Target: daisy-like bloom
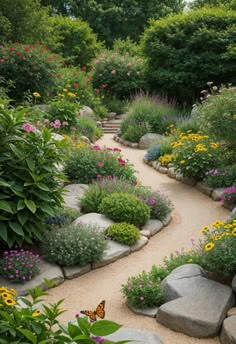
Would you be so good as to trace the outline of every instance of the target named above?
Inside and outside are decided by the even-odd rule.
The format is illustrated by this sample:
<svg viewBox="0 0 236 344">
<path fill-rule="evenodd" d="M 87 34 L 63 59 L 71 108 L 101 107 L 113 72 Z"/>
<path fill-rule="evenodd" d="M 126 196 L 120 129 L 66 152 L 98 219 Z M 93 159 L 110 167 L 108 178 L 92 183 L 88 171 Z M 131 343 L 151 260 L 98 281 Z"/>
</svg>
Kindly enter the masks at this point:
<svg viewBox="0 0 236 344">
<path fill-rule="evenodd" d="M 231 224 L 227 224 L 224 226 L 224 230 L 225 228 L 226 230 L 232 228 L 234 226 Z"/>
<path fill-rule="evenodd" d="M 185 162 L 185 160 L 181 160 L 180 163 L 180 164 L 184 164 Z"/>
<path fill-rule="evenodd" d="M 16 303 L 14 299 L 12 298 L 5 298 L 4 301 L 6 305 L 10 306 L 14 306 Z"/>
<path fill-rule="evenodd" d="M 40 96 L 41 95 L 37 92 L 33 92 L 33 96 L 36 98 L 39 98 Z"/>
<path fill-rule="evenodd" d="M 8 292 L 3 292 L 1 295 L 1 296 L 3 299 L 12 298 L 12 295 Z"/>
<path fill-rule="evenodd" d="M 217 241 L 222 239 L 222 236 L 220 235 L 216 236 L 215 236 L 214 240 L 216 240 Z"/>
<path fill-rule="evenodd" d="M 39 316 L 41 314 L 40 310 L 35 310 L 32 314 L 32 316 L 37 317 L 35 316 Z"/>
<path fill-rule="evenodd" d="M 71 97 L 76 97 L 76 94 L 72 93 L 73 92 L 68 92 L 68 96 Z"/>
<path fill-rule="evenodd" d="M 212 225 L 212 227 L 216 227 L 217 228 L 221 227 L 225 225 L 224 221 L 219 220 L 215 221 Z"/>
<path fill-rule="evenodd" d="M 190 259 L 189 258 L 188 263 L 190 263 L 194 260 Z"/>
<path fill-rule="evenodd" d="M 1 294 L 5 292 L 6 294 L 8 291 L 8 289 L 4 287 L 1 287 L 0 290 L 0 297 L 1 295 Z"/>
<path fill-rule="evenodd" d="M 232 235 L 235 236 L 236 236 L 236 229 L 235 227 L 232 231 Z"/>
<path fill-rule="evenodd" d="M 208 229 L 209 231 L 209 226 L 204 226 L 200 231 L 201 234 L 205 233 Z"/>
<path fill-rule="evenodd" d="M 216 149 L 220 146 L 216 143 L 212 143 L 210 144 L 212 148 Z"/>
<path fill-rule="evenodd" d="M 205 251 L 210 251 L 213 247 L 214 249 L 215 244 L 213 243 L 209 243 L 205 245 Z"/>
</svg>

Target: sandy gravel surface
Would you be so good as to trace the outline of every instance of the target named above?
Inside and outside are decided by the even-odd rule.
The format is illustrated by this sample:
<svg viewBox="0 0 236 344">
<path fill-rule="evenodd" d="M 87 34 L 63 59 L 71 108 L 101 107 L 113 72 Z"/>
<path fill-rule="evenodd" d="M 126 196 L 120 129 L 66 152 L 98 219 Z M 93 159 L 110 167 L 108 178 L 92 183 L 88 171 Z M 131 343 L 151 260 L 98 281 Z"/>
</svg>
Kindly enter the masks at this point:
<svg viewBox="0 0 236 344">
<path fill-rule="evenodd" d="M 75 314 L 84 309 L 94 309 L 99 302 L 104 299 L 106 300 L 106 319 L 110 319 L 122 324 L 126 327 L 142 329 L 148 330 L 158 335 L 162 340 L 164 344 L 214 344 L 219 343 L 218 338 L 206 339 L 198 339 L 189 337 L 179 333 L 174 332 L 160 325 L 153 319 L 132 313 L 125 304 L 120 292 L 121 284 L 125 282 L 129 276 L 137 274 L 144 270 L 150 270 L 153 264 L 158 264 L 162 262 L 163 257 L 183 247 L 191 248 L 191 238 L 199 238 L 199 230 L 204 226 L 218 219 L 226 219 L 229 215 L 229 211 L 221 207 L 220 203 L 213 201 L 193 187 L 185 185 L 157 172 L 152 168 L 142 162 L 143 157 L 145 152 L 141 150 L 128 148 L 124 147 L 112 140 L 113 135 L 107 134 L 97 143 L 109 147 L 120 147 L 124 157 L 129 159 L 134 165 L 136 170 L 139 171 L 138 177 L 144 185 L 148 185 L 167 194 L 174 203 L 173 219 L 171 223 L 159 233 L 150 239 L 149 243 L 140 251 L 132 254 L 116 262 L 104 267 L 90 272 L 76 279 L 69 281 L 49 291 L 50 295 L 48 299 L 51 302 L 64 298 L 64 308 L 68 311 L 61 316 L 62 321 L 68 321 L 73 320 Z"/>
</svg>

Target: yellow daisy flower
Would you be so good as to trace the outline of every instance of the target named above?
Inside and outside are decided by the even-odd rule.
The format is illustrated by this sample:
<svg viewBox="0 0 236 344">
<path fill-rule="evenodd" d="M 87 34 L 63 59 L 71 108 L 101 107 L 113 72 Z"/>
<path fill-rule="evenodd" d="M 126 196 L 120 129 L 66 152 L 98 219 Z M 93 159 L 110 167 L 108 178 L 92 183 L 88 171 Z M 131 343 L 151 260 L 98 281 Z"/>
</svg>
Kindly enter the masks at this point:
<svg viewBox="0 0 236 344">
<path fill-rule="evenodd" d="M 8 298 L 4 299 L 5 304 L 9 306 L 12 306 L 16 304 L 15 300 L 12 298 Z"/>
<path fill-rule="evenodd" d="M 201 234 L 205 233 L 208 229 L 209 231 L 209 226 L 204 226 L 200 231 Z"/>
<path fill-rule="evenodd" d="M 216 236 L 215 236 L 214 240 L 216 240 L 217 241 L 222 239 L 222 236 L 220 235 Z"/>
<path fill-rule="evenodd" d="M 210 251 L 213 247 L 214 249 L 215 244 L 213 243 L 209 243 L 205 245 L 205 251 Z"/>
<path fill-rule="evenodd" d="M 41 314 L 40 310 L 35 310 L 32 314 L 32 316 L 36 317 L 34 316 L 39 316 Z"/>
<path fill-rule="evenodd" d="M 39 98 L 40 96 L 41 95 L 37 92 L 33 92 L 33 96 L 36 98 Z"/>
</svg>

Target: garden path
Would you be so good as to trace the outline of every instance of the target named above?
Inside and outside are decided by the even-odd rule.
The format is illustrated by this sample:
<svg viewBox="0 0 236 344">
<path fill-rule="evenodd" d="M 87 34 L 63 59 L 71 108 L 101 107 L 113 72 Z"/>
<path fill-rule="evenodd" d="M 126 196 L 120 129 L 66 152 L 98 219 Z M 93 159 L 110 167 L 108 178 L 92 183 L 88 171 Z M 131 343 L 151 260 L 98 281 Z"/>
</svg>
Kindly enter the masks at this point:
<svg viewBox="0 0 236 344">
<path fill-rule="evenodd" d="M 139 171 L 138 178 L 142 183 L 167 194 L 174 203 L 175 208 L 172 214 L 173 219 L 171 223 L 149 241 L 148 245 L 144 247 L 141 251 L 134 253 L 100 269 L 94 270 L 76 279 L 71 280 L 49 291 L 50 295 L 47 299 L 51 302 L 64 298 L 64 308 L 68 311 L 61 316 L 61 321 L 65 322 L 74 319 L 75 314 L 84 309 L 94 309 L 99 302 L 104 299 L 106 300 L 106 318 L 122 324 L 126 327 L 142 329 L 148 330 L 158 335 L 162 340 L 164 344 L 219 344 L 218 338 L 204 339 L 191 338 L 182 334 L 174 332 L 158 324 L 155 319 L 137 315 L 130 311 L 123 300 L 120 292 L 121 284 L 125 282 L 129 276 L 135 275 L 145 270 L 150 271 L 152 264 L 160 264 L 164 256 L 169 254 L 184 247 L 191 248 L 191 239 L 200 237 L 199 231 L 202 227 L 213 222 L 218 219 L 226 220 L 229 215 L 229 211 L 223 208 L 219 202 L 215 202 L 211 199 L 199 192 L 196 188 L 183 184 L 157 172 L 152 168 L 142 162 L 144 151 L 125 147 L 112 140 L 113 135 L 107 134 L 96 143 L 110 147 L 118 147 L 122 149 L 122 155 L 133 163 L 136 170 Z"/>
</svg>

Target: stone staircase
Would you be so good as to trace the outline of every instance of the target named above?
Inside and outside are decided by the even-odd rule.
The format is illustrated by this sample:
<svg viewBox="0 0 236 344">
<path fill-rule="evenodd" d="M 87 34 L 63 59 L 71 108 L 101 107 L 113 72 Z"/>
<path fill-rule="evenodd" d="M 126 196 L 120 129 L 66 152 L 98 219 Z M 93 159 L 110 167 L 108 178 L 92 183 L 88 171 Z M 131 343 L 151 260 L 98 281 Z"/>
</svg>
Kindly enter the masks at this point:
<svg viewBox="0 0 236 344">
<path fill-rule="evenodd" d="M 115 134 L 119 128 L 121 123 L 125 116 L 126 115 L 119 115 L 114 118 L 115 119 L 106 120 L 106 119 L 102 121 L 102 129 L 105 135 L 106 134 Z"/>
</svg>

